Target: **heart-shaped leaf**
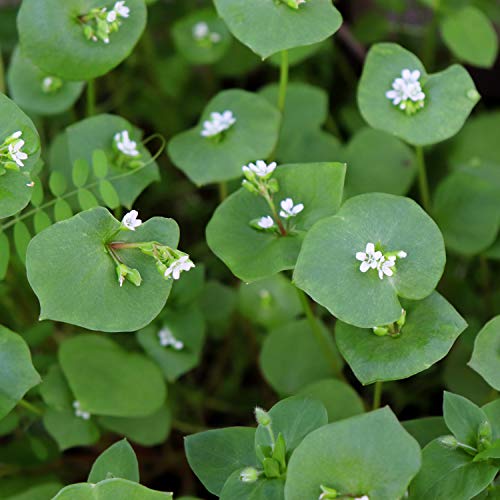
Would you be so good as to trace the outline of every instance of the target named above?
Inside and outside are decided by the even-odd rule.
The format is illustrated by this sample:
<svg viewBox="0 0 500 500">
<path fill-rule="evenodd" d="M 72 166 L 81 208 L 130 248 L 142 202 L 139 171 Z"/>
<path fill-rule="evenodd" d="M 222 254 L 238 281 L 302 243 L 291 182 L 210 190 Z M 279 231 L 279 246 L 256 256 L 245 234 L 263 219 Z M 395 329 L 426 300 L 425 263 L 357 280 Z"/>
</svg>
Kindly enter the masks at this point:
<svg viewBox="0 0 500 500">
<path fill-rule="evenodd" d="M 171 280 L 166 281 L 156 268 L 153 260 L 136 249 L 121 250 L 120 254 L 127 265 L 139 270 L 143 281 L 139 287 L 127 282 L 120 288 L 117 278 L 115 263 L 106 250 L 106 244 L 119 230 L 120 224 L 106 209 L 99 207 L 79 214 L 65 221 L 55 224 L 33 238 L 28 248 L 27 259 L 28 279 L 41 304 L 41 319 L 50 319 L 74 324 L 88 329 L 112 332 L 135 331 L 150 323 L 159 313 L 165 304 L 171 288 Z M 126 242 L 158 241 L 175 249 L 179 236 L 178 227 L 174 220 L 154 217 L 134 231 L 121 232 L 119 239 Z"/>
<path fill-rule="evenodd" d="M 405 431 L 389 408 L 386 408 L 326 425 L 308 435 L 294 452 L 288 467 L 285 494 L 286 500 L 300 500 L 318 498 L 321 493 L 321 486 L 332 488 L 349 497 L 361 497 L 366 494 L 371 500 L 382 500 L 402 498 L 410 481 L 420 469 L 420 448 L 415 440 Z"/>
<path fill-rule="evenodd" d="M 241 280 L 249 282 L 264 278 L 286 269 L 293 269 L 301 246 L 304 234 L 320 219 L 334 214 L 338 210 L 342 196 L 345 171 L 345 165 L 337 163 L 315 163 L 278 166 L 274 177 L 279 181 L 280 190 L 277 199 L 293 198 L 296 203 L 303 203 L 305 208 L 296 218 L 296 234 L 290 234 L 283 237 L 258 231 L 250 226 L 250 222 L 269 213 L 269 208 L 264 199 L 248 192 L 245 188 L 241 188 L 226 199 L 217 209 L 208 225 L 206 234 L 209 247 L 231 270 Z"/>
<path fill-rule="evenodd" d="M 409 377 L 428 368 L 444 357 L 448 353 L 456 339 L 467 325 L 464 320 L 445 298 L 435 292 L 424 300 L 415 302 L 406 300 L 401 301 L 403 307 L 406 311 L 406 321 L 399 336 L 395 337 L 388 335 L 382 337 L 375 335 L 372 331 L 355 327 L 339 321 L 336 325 L 336 340 L 340 351 L 360 382 L 366 385 L 378 381 L 397 380 Z"/>
<path fill-rule="evenodd" d="M 233 35 L 257 54 L 264 58 L 280 51 L 313 44 L 326 39 L 338 30 L 342 22 L 342 17 L 330 0 L 314 0 L 307 2 L 295 10 L 284 3 L 266 0 L 254 0 L 250 2 L 243 0 L 215 0 L 215 5 L 219 14 L 226 23 Z"/>
<path fill-rule="evenodd" d="M 320 221 L 307 234 L 299 256 L 294 274 L 294 282 L 315 300 L 344 322 L 363 328 L 369 328 L 393 323 L 400 318 L 402 307 L 397 297 L 418 300 L 427 297 L 435 288 L 443 272 L 445 261 L 445 254 L 443 238 L 436 224 L 412 199 L 387 194 L 374 193 L 356 196 L 348 200 L 335 216 Z M 404 251 L 408 257 L 397 259 L 393 276 L 382 275 L 381 280 L 376 268 L 362 272 L 356 254 L 364 251 L 368 243 L 377 244 L 383 253 Z"/>
<path fill-rule="evenodd" d="M 169 155 L 176 166 L 182 170 L 197 186 L 238 178 L 241 174 L 241 167 L 251 161 L 268 157 L 274 149 L 278 136 L 280 124 L 280 115 L 276 108 L 257 95 L 241 90 L 227 90 L 220 93 L 211 100 L 206 107 L 197 126 L 176 136 L 169 142 L 168 149 Z M 211 113 L 222 113 L 226 111 L 231 111 L 235 120 L 234 124 L 222 134 L 219 140 L 201 135 L 204 122 L 210 120 Z"/>
<path fill-rule="evenodd" d="M 412 53 L 393 43 L 381 43 L 373 46 L 368 54 L 358 89 L 358 103 L 361 113 L 370 126 L 393 134 L 411 144 L 421 146 L 441 142 L 455 135 L 461 128 L 480 97 L 471 78 L 465 69 L 457 64 L 439 73 L 428 75 L 419 59 Z M 400 78 L 404 69 L 421 72 L 420 81 L 425 97 L 425 106 L 410 116 L 386 97 L 386 92 L 391 90 L 392 85 L 396 78 Z"/>
<path fill-rule="evenodd" d="M 94 8 L 109 7 L 105 0 L 66 0 L 62 3 L 58 0 L 47 0 L 41 3 L 37 0 L 27 0 L 22 4 L 18 17 L 18 28 L 22 51 L 37 66 L 50 75 L 54 75 L 69 80 L 89 80 L 105 74 L 115 67 L 129 55 L 139 39 L 146 25 L 147 12 L 144 0 L 127 0 L 126 5 L 130 8 L 129 16 L 120 20 L 121 25 L 117 31 L 110 34 L 108 44 L 100 40 L 92 41 L 84 35 L 85 17 Z M 57 36 L 47 36 L 47 33 L 57 33 Z"/>
<path fill-rule="evenodd" d="M 93 415 L 104 415 L 120 417 L 142 417 L 150 415 L 159 409 L 165 401 L 166 389 L 160 370 L 153 362 L 141 354 L 128 352 L 108 338 L 94 334 L 82 334 L 66 340 L 61 344 L 59 351 L 59 360 L 72 392 L 81 409 Z"/>
<path fill-rule="evenodd" d="M 478 373 L 496 390 L 500 390 L 500 316 L 496 316 L 483 327 L 476 337 L 473 353 L 468 365 Z"/>
</svg>

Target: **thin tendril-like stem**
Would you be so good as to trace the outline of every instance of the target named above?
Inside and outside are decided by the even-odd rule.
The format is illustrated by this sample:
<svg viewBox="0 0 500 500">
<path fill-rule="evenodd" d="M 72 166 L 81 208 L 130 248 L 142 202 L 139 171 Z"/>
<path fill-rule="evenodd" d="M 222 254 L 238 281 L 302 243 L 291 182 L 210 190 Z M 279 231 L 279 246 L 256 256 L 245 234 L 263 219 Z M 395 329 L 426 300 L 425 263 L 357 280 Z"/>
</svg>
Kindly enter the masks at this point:
<svg viewBox="0 0 500 500">
<path fill-rule="evenodd" d="M 285 108 L 286 100 L 287 89 L 289 76 L 289 59 L 287 50 L 283 50 L 281 53 L 280 76 L 279 90 L 278 101 L 278 108 L 282 114 Z"/>
<path fill-rule="evenodd" d="M 23 399 L 22 399 L 18 402 L 18 406 L 20 406 L 28 410 L 32 413 L 38 415 L 36 416 L 41 416 L 43 415 L 43 411 L 31 403 Z"/>
<path fill-rule="evenodd" d="M 375 410 L 379 408 L 380 408 L 381 402 L 383 383 L 384 382 L 378 381 L 375 383 L 373 401 L 373 405 L 372 409 Z"/>
</svg>

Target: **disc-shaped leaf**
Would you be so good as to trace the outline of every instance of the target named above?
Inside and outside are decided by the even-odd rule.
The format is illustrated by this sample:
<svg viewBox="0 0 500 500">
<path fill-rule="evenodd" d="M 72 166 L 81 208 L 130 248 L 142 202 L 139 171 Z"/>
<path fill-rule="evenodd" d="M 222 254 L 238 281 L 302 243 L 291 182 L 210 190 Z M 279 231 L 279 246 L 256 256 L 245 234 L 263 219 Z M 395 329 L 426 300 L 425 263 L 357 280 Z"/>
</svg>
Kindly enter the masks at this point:
<svg viewBox="0 0 500 500">
<path fill-rule="evenodd" d="M 59 348 L 59 362 L 73 394 L 83 411 L 87 411 L 91 414 L 121 417 L 143 417 L 151 414 L 160 409 L 166 398 L 166 388 L 160 371 L 152 361 L 140 354 L 126 351 L 116 343 L 108 338 L 94 334 L 83 334 L 64 341 Z"/>
<path fill-rule="evenodd" d="M 143 279 L 142 284 L 138 287 L 128 282 L 119 287 L 114 261 L 106 251 L 106 244 L 112 237 L 124 242 L 157 241 L 173 248 L 177 245 L 179 234 L 178 227 L 174 220 L 154 217 L 134 231 L 123 231 L 116 235 L 121 225 L 106 209 L 99 207 L 79 214 L 67 220 L 55 224 L 35 237 L 29 246 L 27 258 L 28 279 L 41 304 L 41 318 L 62 321 L 94 330 L 114 332 L 135 331 L 150 323 L 161 311 L 169 294 L 171 286 L 157 270 L 153 260 L 136 249 L 126 249 L 117 252 L 129 267 L 138 269 Z"/>
<path fill-rule="evenodd" d="M 44 82 L 46 78 L 55 78 L 41 70 L 36 66 L 16 48 L 13 54 L 7 75 L 7 79 L 11 96 L 19 106 L 34 113 L 41 115 L 49 115 L 61 113 L 72 107 L 83 91 L 84 86 L 84 82 L 69 82 L 61 81 L 61 86 L 51 91 L 44 90 Z"/>
<path fill-rule="evenodd" d="M 54 75 L 69 80 L 90 80 L 106 73 L 115 67 L 129 55 L 139 39 L 145 27 L 147 14 L 144 0 L 127 0 L 126 6 L 130 8 L 129 17 L 120 20 L 121 25 L 117 31 L 110 34 L 108 44 L 87 39 L 84 33 L 84 17 L 94 8 L 113 7 L 108 2 L 96 0 L 67 0 L 62 3 L 58 0 L 47 0 L 41 3 L 37 0 L 28 0 L 22 4 L 18 17 L 18 29 L 22 51 L 37 66 L 50 75 Z M 47 33 L 54 33 L 58 36 L 47 36 Z"/>
<path fill-rule="evenodd" d="M 255 0 L 250 3 L 245 0 L 215 0 L 215 5 L 219 14 L 226 23 L 233 35 L 257 54 L 264 58 L 280 51 L 313 44 L 326 39 L 338 30 L 342 22 L 342 17 L 329 0 L 315 0 L 305 3 L 295 10 L 284 3 L 265 0 Z"/>
<path fill-rule="evenodd" d="M 99 456 L 93 464 L 87 481 L 94 484 L 111 477 L 126 479 L 130 481 L 139 482 L 139 470 L 137 458 L 133 449 L 129 443 L 124 439 L 113 444 L 102 453 Z"/>
<path fill-rule="evenodd" d="M 466 6 L 462 8 L 455 9 L 443 18 L 441 25 L 441 31 L 443 38 L 445 44 L 457 58 L 465 62 L 476 66 L 490 68 L 494 63 L 498 53 L 498 38 L 493 24 L 483 12 L 474 6 Z"/>
<path fill-rule="evenodd" d="M 425 370 L 444 357 L 448 353 L 456 339 L 467 325 L 464 320 L 445 298 L 435 292 L 422 301 L 413 301 L 403 300 L 402 305 L 406 312 L 406 322 L 398 337 L 387 336 L 379 337 L 370 330 L 358 328 L 339 321 L 336 325 L 336 340 L 340 351 L 360 382 L 366 385 L 378 381 L 397 380 L 406 378 Z"/>
<path fill-rule="evenodd" d="M 285 494 L 287 500 L 300 500 L 317 498 L 321 493 L 320 485 L 332 488 L 352 496 L 360 497 L 366 495 L 372 500 L 394 500 L 402 498 L 410 481 L 420 469 L 420 448 L 417 442 L 405 431 L 389 408 L 386 408 L 326 425 L 307 436 L 293 454 L 288 467 Z M 389 462 L 392 467 L 386 467 Z"/>
<path fill-rule="evenodd" d="M 121 498 L 148 500 L 173 500 L 173 495 L 169 493 L 152 490 L 135 482 L 119 478 L 107 479 L 96 484 L 86 483 L 79 483 L 67 486 L 60 491 L 57 495 L 53 497 L 53 500 L 115 500 Z"/>
<path fill-rule="evenodd" d="M 29 157 L 24 161 L 24 167 L 21 167 L 19 171 L 10 170 L 6 170 L 4 174 L 0 176 L 0 219 L 11 216 L 23 209 L 29 202 L 32 195 L 32 187 L 28 185 L 30 182 L 29 172 L 33 169 L 40 155 L 40 143 L 38 134 L 34 125 L 30 118 L 21 111 L 15 103 L 0 93 L 0 145 L 6 139 L 16 132 L 22 132 L 22 139 L 26 142 L 22 149 Z"/>
<path fill-rule="evenodd" d="M 253 229 L 250 225 L 250 221 L 269 214 L 269 208 L 264 199 L 248 192 L 245 188 L 241 188 L 226 199 L 217 209 L 208 225 L 206 234 L 209 247 L 231 270 L 241 280 L 249 282 L 264 278 L 286 269 L 293 269 L 305 234 L 318 220 L 336 213 L 339 207 L 342 196 L 345 171 L 345 165 L 337 163 L 315 163 L 278 166 L 275 176 L 281 188 L 275 198 L 277 202 L 291 196 L 295 203 L 303 203 L 305 208 L 293 221 L 296 226 L 296 234 L 290 234 L 283 237 Z"/>
<path fill-rule="evenodd" d="M 458 65 L 454 65 L 439 73 L 428 75 L 419 59 L 412 53 L 393 43 L 381 43 L 373 46 L 368 54 L 358 90 L 358 103 L 361 113 L 371 127 L 391 133 L 411 144 L 421 146 L 441 142 L 455 135 L 461 128 L 480 97 L 471 78 L 465 69 Z M 390 90 L 395 79 L 400 78 L 403 69 L 418 70 L 421 74 L 420 81 L 425 97 L 425 106 L 413 115 L 408 115 L 384 95 Z"/>
<path fill-rule="evenodd" d="M 363 328 L 385 325 L 397 321 L 401 315 L 401 306 L 398 297 L 419 300 L 431 294 L 441 277 L 445 262 L 445 253 L 442 235 L 433 220 L 411 199 L 387 194 L 373 193 L 356 196 L 348 200 L 335 216 L 320 221 L 307 234 L 299 256 L 294 274 L 294 282 L 315 300 L 344 322 Z M 380 279 L 376 269 L 370 269 L 364 273 L 360 271 L 360 263 L 356 258 L 356 252 L 364 252 L 368 242 L 379 246 L 385 252 L 407 252 L 407 258 L 397 260 L 396 271 L 392 277 L 386 276 Z"/>
<path fill-rule="evenodd" d="M 500 390 L 500 316 L 497 316 L 488 322 L 477 335 L 474 346 L 474 350 L 470 361 L 468 364 L 477 372 L 496 390 Z"/>
<path fill-rule="evenodd" d="M 193 64 L 213 64 L 223 57 L 231 44 L 232 38 L 225 24 L 216 14 L 212 9 L 197 9 L 196 11 L 184 17 L 175 23 L 172 29 L 172 34 L 174 42 L 179 53 L 188 61 Z"/>
<path fill-rule="evenodd" d="M 17 404 L 23 397 L 28 390 L 40 383 L 41 379 L 37 372 L 33 367 L 30 352 L 28 347 L 24 341 L 19 335 L 4 327 L 0 326 L 0 405 L 0 419 L 6 416 Z"/>
<path fill-rule="evenodd" d="M 220 93 L 211 100 L 206 107 L 197 126 L 176 136 L 169 142 L 168 149 L 169 155 L 176 166 L 182 170 L 198 186 L 238 178 L 241 174 L 241 167 L 251 161 L 269 157 L 277 141 L 280 124 L 280 115 L 276 108 L 267 102 L 263 98 L 252 93 L 240 90 L 227 90 Z M 218 141 L 213 138 L 202 136 L 203 124 L 206 120 L 210 120 L 210 114 L 215 112 L 222 113 L 231 110 L 236 121 L 230 128 L 225 131 Z"/>
</svg>

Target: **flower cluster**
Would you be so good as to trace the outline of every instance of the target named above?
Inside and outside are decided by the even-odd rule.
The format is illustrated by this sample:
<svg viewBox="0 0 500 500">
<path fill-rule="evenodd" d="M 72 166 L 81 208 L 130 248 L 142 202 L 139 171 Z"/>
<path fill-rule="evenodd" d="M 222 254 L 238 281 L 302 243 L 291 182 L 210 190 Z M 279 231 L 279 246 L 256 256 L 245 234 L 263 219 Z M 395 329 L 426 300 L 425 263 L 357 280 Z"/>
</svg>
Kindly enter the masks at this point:
<svg viewBox="0 0 500 500">
<path fill-rule="evenodd" d="M 106 8 L 94 8 L 89 13 L 78 18 L 83 25 L 83 31 L 86 38 L 95 42 L 100 40 L 107 44 L 110 42 L 110 34 L 117 31 L 121 25 L 121 19 L 129 18 L 130 12 L 130 8 L 125 5 L 125 0 L 117 1 L 109 12 Z"/>
<path fill-rule="evenodd" d="M 81 405 L 79 401 L 74 401 L 73 404 L 74 412 L 76 416 L 85 420 L 89 420 L 91 416 L 92 415 L 88 412 L 81 409 Z"/>
<path fill-rule="evenodd" d="M 382 251 L 375 249 L 375 245 L 372 243 L 367 243 L 365 251 L 360 251 L 355 254 L 357 260 L 361 262 L 359 270 L 364 273 L 371 269 L 373 270 L 377 270 L 379 278 L 382 280 L 385 276 L 393 277 L 397 258 L 401 258 L 402 259 L 407 257 L 407 253 L 404 251 L 390 252 L 384 254 Z"/>
<path fill-rule="evenodd" d="M 158 333 L 159 342 L 161 346 L 166 347 L 171 346 L 174 350 L 179 351 L 184 348 L 184 343 L 180 340 L 175 337 L 171 330 L 164 326 Z"/>
<path fill-rule="evenodd" d="M 137 146 L 137 142 L 131 139 L 127 130 L 115 133 L 113 141 L 113 148 L 116 154 L 116 166 L 121 167 L 135 168 L 143 165 L 140 160 L 141 154 Z"/>
<path fill-rule="evenodd" d="M 280 0 L 284 3 L 290 7 L 294 9 L 298 9 L 301 4 L 305 4 L 306 2 L 306 0 Z"/>
<path fill-rule="evenodd" d="M 408 69 L 404 69 L 402 72 L 401 77 L 396 78 L 392 84 L 392 89 L 386 92 L 386 97 L 392 101 L 394 105 L 398 107 L 409 115 L 413 115 L 420 109 L 424 107 L 426 94 L 422 91 L 420 80 L 421 73 L 417 70 L 412 71 Z"/>
<path fill-rule="evenodd" d="M 4 174 L 6 169 L 18 170 L 22 167 L 24 167 L 24 162 L 29 156 L 22 150 L 26 142 L 20 138 L 22 137 L 22 131 L 16 131 L 4 140 L 4 141 L 0 146 L 0 175 Z"/>
<path fill-rule="evenodd" d="M 43 78 L 41 85 L 42 91 L 47 94 L 55 93 L 56 92 L 62 87 L 63 83 L 63 82 L 60 78 L 53 76 L 47 76 Z"/>
<path fill-rule="evenodd" d="M 210 115 L 210 120 L 206 120 L 203 124 L 203 128 L 201 132 L 201 136 L 207 138 L 216 138 L 220 140 L 222 133 L 229 129 L 236 123 L 236 119 L 233 114 L 231 110 L 227 110 L 222 113 L 216 112 L 212 112 Z"/>
<path fill-rule="evenodd" d="M 279 191 L 279 185 L 276 179 L 271 177 L 277 166 L 274 161 L 268 165 L 265 161 L 259 160 L 254 163 L 250 163 L 241 168 L 245 177 L 242 184 L 245 188 L 252 193 L 262 196 L 266 201 L 271 209 L 272 215 L 266 215 L 250 222 L 251 226 L 258 230 L 273 232 L 277 234 L 286 235 L 292 230 L 291 224 L 291 220 L 304 210 L 304 205 L 301 203 L 295 204 L 292 198 L 286 198 L 280 202 L 280 207 L 279 216 L 273 200 L 273 195 Z"/>
<path fill-rule="evenodd" d="M 200 21 L 195 24 L 192 29 L 192 33 L 193 37 L 200 46 L 209 47 L 220 42 L 221 40 L 221 35 L 215 31 L 211 31 L 209 26 L 205 21 Z"/>
</svg>

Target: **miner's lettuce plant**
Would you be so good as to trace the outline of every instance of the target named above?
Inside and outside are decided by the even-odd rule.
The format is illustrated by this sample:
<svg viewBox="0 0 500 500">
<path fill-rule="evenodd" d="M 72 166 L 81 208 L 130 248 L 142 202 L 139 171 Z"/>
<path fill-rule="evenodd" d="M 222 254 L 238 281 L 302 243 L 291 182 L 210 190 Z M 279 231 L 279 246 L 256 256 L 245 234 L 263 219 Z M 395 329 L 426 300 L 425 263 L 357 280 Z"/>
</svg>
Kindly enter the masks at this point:
<svg viewBox="0 0 500 500">
<path fill-rule="evenodd" d="M 8 500 L 82 499 L 363 500 L 495 499 L 500 493 L 500 265 L 500 116 L 481 78 L 497 59 L 500 10 L 494 1 L 421 1 L 416 6 L 379 0 L 367 8 L 357 1 L 305 0 L 231 0 L 164 2 L 151 0 L 23 0 L 18 7 L 0 7 L 0 352 L 0 498 Z"/>
</svg>

